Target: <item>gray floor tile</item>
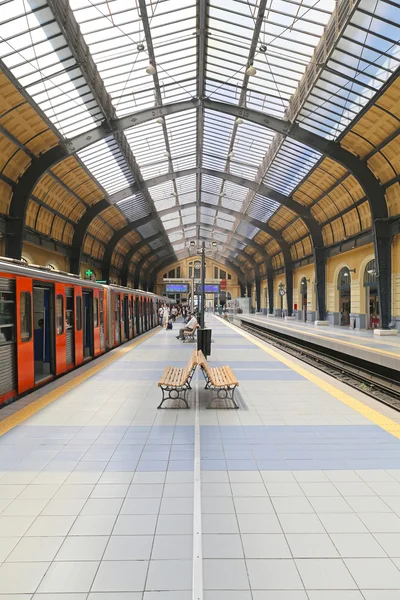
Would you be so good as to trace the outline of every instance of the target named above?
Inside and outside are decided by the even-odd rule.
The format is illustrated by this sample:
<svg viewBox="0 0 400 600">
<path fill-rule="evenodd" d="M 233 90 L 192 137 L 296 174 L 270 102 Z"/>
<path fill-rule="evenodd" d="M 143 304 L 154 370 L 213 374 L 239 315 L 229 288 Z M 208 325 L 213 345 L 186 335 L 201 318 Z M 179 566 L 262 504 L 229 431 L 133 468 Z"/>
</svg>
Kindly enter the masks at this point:
<svg viewBox="0 0 400 600">
<path fill-rule="evenodd" d="M 391 512 L 391 508 L 387 503 L 377 496 L 347 496 L 346 501 L 356 514 L 364 512 L 370 513 L 375 512 L 382 513 L 387 512 Z M 400 501 L 399 503 L 399 510 L 400 508 Z"/>
<path fill-rule="evenodd" d="M 180 498 L 193 498 L 193 489 L 194 491 L 193 483 L 165 483 L 164 490 L 163 494 L 164 498 L 171 498 L 175 497 Z"/>
<path fill-rule="evenodd" d="M 80 592 L 89 592 L 98 567 L 99 562 L 74 562 L 54 562 L 49 568 L 38 589 L 38 592 L 45 593 Z"/>
<path fill-rule="evenodd" d="M 263 559 L 259 560 L 250 559 L 246 561 L 252 590 L 304 590 L 303 586 L 294 562 L 292 559 L 270 560 Z"/>
<path fill-rule="evenodd" d="M 53 594 L 39 593 L 33 595 L 31 600 L 50 600 L 50 598 L 55 598 L 55 600 L 87 600 L 87 592 L 83 593 L 71 593 L 52 595 Z M 14 600 L 22 600 L 18 595 Z M 1 600 L 4 599 L 0 596 Z"/>
<path fill-rule="evenodd" d="M 113 532 L 114 535 L 150 535 L 154 534 L 157 522 L 157 515 L 121 515 L 117 518 Z"/>
<path fill-rule="evenodd" d="M 228 475 L 230 482 L 237 483 L 262 483 L 263 479 L 259 471 L 228 471 Z"/>
<path fill-rule="evenodd" d="M 233 496 L 238 497 L 238 496 L 245 497 L 251 497 L 268 496 L 268 494 L 265 485 L 262 483 L 231 483 L 232 492 Z"/>
<path fill-rule="evenodd" d="M 386 554 L 379 543 L 376 541 L 375 537 L 368 533 L 360 534 L 349 533 L 347 534 L 331 534 L 331 538 L 339 552 L 340 556 L 344 558 L 351 557 L 361 558 L 362 557 L 386 557 Z"/>
<path fill-rule="evenodd" d="M 17 545 L 21 538 L 19 537 L 0 537 L 0 563 L 4 562 L 10 553 L 15 547 Z"/>
<path fill-rule="evenodd" d="M 101 562 L 91 590 L 93 592 L 125 592 L 142 591 L 144 588 L 148 565 L 148 561 L 129 561 L 103 561 Z"/>
<path fill-rule="evenodd" d="M 145 592 L 143 596 L 143 600 L 192 600 L 192 591 L 174 591 L 147 592 Z M 98 600 L 94 598 L 93 598 L 93 600 Z M 137 600 L 135 598 L 131 600 Z"/>
<path fill-rule="evenodd" d="M 394 590 L 400 590 L 400 572 L 390 559 L 380 558 L 349 558 L 344 561 L 356 582 L 361 589 Z"/>
<path fill-rule="evenodd" d="M 94 485 L 88 484 L 66 484 L 61 486 L 55 495 L 56 498 L 74 498 L 87 499 L 90 495 L 93 489 L 94 489 Z"/>
<path fill-rule="evenodd" d="M 235 497 L 233 500 L 235 509 L 237 513 L 243 513 L 247 514 L 256 513 L 260 514 L 263 513 L 267 513 L 271 514 L 275 512 L 274 508 L 270 499 L 266 497 L 252 497 L 248 498 L 242 497 Z"/>
<path fill-rule="evenodd" d="M 193 535 L 155 535 L 151 557 L 152 560 L 179 559 L 184 559 L 191 560 L 193 555 Z"/>
<path fill-rule="evenodd" d="M 279 520 L 284 533 L 325 533 L 325 530 L 318 516 L 314 514 L 279 514 Z"/>
<path fill-rule="evenodd" d="M 368 530 L 356 514 L 320 514 L 319 518 L 328 533 L 368 533 Z"/>
<path fill-rule="evenodd" d="M 281 533 L 282 529 L 276 514 L 238 514 L 237 518 L 239 525 L 240 533 Z"/>
<path fill-rule="evenodd" d="M 309 600 L 364 600 L 366 597 L 364 592 L 364 596 L 360 591 L 351 590 L 339 590 L 341 591 L 333 590 L 324 590 L 312 591 L 308 590 L 308 596 Z"/>
<path fill-rule="evenodd" d="M 192 560 L 151 560 L 149 566 L 148 574 L 146 582 L 146 590 L 160 591 L 179 590 L 191 590 L 192 586 Z"/>
<path fill-rule="evenodd" d="M 193 515 L 166 515 L 160 514 L 158 519 L 156 533 L 158 535 L 172 535 L 176 534 L 189 535 L 193 533 Z"/>
<path fill-rule="evenodd" d="M 229 476 L 227 471 L 202 471 L 201 474 L 201 481 L 204 483 L 229 483 Z"/>
<path fill-rule="evenodd" d="M 370 486 L 365 483 L 361 482 L 336 482 L 335 486 L 343 497 L 352 496 L 359 496 L 364 497 L 375 496 L 375 492 Z"/>
<path fill-rule="evenodd" d="M 382 547 L 387 554 L 391 557 L 396 557 L 396 558 L 400 557 L 400 533 L 375 533 L 374 537 Z"/>
<path fill-rule="evenodd" d="M 245 561 L 241 559 L 203 559 L 203 584 L 204 590 L 244 590 L 249 589 L 249 582 L 246 569 Z"/>
<path fill-rule="evenodd" d="M 230 484 L 228 483 L 203 482 L 201 488 L 202 492 L 202 496 L 219 497 L 232 497 L 232 492 Z"/>
<path fill-rule="evenodd" d="M 112 483 L 106 484 L 100 483 L 96 485 L 91 494 L 91 498 L 125 498 L 129 487 L 128 483 Z"/>
<path fill-rule="evenodd" d="M 86 502 L 86 499 L 74 499 L 52 498 L 43 510 L 41 514 L 44 516 L 76 516 L 80 513 Z"/>
<path fill-rule="evenodd" d="M 268 493 L 271 497 L 298 497 L 305 496 L 301 486 L 297 483 L 293 482 L 292 483 L 276 482 L 266 482 L 266 486 Z"/>
<path fill-rule="evenodd" d="M 255 534 L 241 534 L 246 559 L 269 558 L 281 559 L 282 558 L 291 558 L 291 553 L 285 537 L 283 534 L 264 534 L 259 533 Z"/>
<path fill-rule="evenodd" d="M 304 497 L 273 497 L 272 502 L 274 509 L 278 514 L 307 513 L 315 513 L 314 509 L 310 503 L 308 499 Z"/>
<path fill-rule="evenodd" d="M 203 596 L 203 600 L 252 600 L 252 595 L 250 591 L 242 590 L 223 590 L 225 591 L 219 590 L 218 591 L 212 590 L 205 590 Z"/>
<path fill-rule="evenodd" d="M 118 536 L 114 535 L 109 538 L 109 541 L 102 560 L 111 560 L 115 561 L 130 560 L 134 561 L 141 560 L 149 560 L 153 543 L 153 535 L 124 535 Z"/>
<path fill-rule="evenodd" d="M 253 591 L 253 600 L 308 600 L 308 597 L 305 591 L 293 590 L 285 591 L 287 590 L 274 590 L 272 591 Z"/>
<path fill-rule="evenodd" d="M 315 511 L 315 512 L 319 514 L 324 513 L 352 513 L 353 511 L 349 504 L 345 500 L 344 498 L 338 496 L 336 497 L 309 497 L 309 500 Z"/>
<path fill-rule="evenodd" d="M 287 534 L 286 537 L 291 551 L 294 558 L 334 558 L 339 556 L 338 552 L 327 534 L 316 534 Z"/>
<path fill-rule="evenodd" d="M 167 498 L 163 497 L 161 504 L 160 513 L 163 514 L 193 514 L 193 507 L 194 505 L 193 498 Z"/>
<path fill-rule="evenodd" d="M 26 533 L 26 536 L 40 537 L 45 536 L 66 536 L 70 530 L 76 518 L 75 516 L 38 516 Z"/>
<path fill-rule="evenodd" d="M 42 562 L 38 562 L 34 563 L 4 563 L 0 568 L 0 598 L 2 594 L 26 594 L 35 592 L 36 589 L 46 572 L 50 563 Z"/>
<path fill-rule="evenodd" d="M 239 533 L 239 530 L 236 515 L 232 514 L 204 514 L 202 517 L 202 530 L 204 534 L 224 534 L 234 534 Z"/>
<path fill-rule="evenodd" d="M 221 497 L 203 496 L 201 503 L 202 513 L 208 513 L 221 514 L 234 513 L 236 504 L 231 497 Z"/>
<path fill-rule="evenodd" d="M 24 535 L 30 527 L 35 520 L 35 517 L 31 516 L 9 517 L 0 517 L 0 531 L 2 537 L 20 537 Z"/>
<path fill-rule="evenodd" d="M 203 534 L 202 545 L 203 558 L 211 558 L 215 559 L 220 558 L 230 559 L 243 558 L 243 550 L 240 535 L 236 534 Z"/>
<path fill-rule="evenodd" d="M 64 540 L 64 537 L 25 537 L 20 541 L 8 557 L 7 562 L 35 562 L 39 561 L 46 562 L 51 562 L 56 555 Z"/>
<path fill-rule="evenodd" d="M 86 515 L 84 516 L 78 516 L 70 531 L 69 535 L 86 536 L 99 536 L 110 535 L 113 529 L 116 520 L 116 516 L 98 516 Z"/>
<path fill-rule="evenodd" d="M 360 513 L 359 517 L 368 529 L 373 533 L 400 533 L 400 518 L 396 514 L 392 513 Z"/>
<path fill-rule="evenodd" d="M 89 498 L 86 503 L 81 512 L 81 516 L 90 515 L 110 515 L 115 516 L 119 514 L 123 501 L 122 499 L 107 498 L 95 499 Z"/>
<path fill-rule="evenodd" d="M 157 483 L 134 483 L 128 488 L 127 497 L 132 497 L 139 498 L 137 497 L 148 498 L 160 498 L 163 494 L 163 484 Z"/>
<path fill-rule="evenodd" d="M 307 590 L 326 590 L 330 589 L 341 590 L 348 590 L 357 589 L 357 585 L 351 576 L 344 563 L 341 559 L 327 559 L 322 558 L 318 559 L 296 559 L 296 564 L 301 576 L 304 585 Z"/>
<path fill-rule="evenodd" d="M 159 510 L 160 510 L 161 500 L 160 498 L 126 498 L 123 503 L 121 510 L 121 514 L 158 514 Z"/>
<path fill-rule="evenodd" d="M 100 561 L 102 557 L 109 538 L 106 536 L 96 536 L 68 536 L 62 545 L 55 559 L 57 561 Z"/>
</svg>

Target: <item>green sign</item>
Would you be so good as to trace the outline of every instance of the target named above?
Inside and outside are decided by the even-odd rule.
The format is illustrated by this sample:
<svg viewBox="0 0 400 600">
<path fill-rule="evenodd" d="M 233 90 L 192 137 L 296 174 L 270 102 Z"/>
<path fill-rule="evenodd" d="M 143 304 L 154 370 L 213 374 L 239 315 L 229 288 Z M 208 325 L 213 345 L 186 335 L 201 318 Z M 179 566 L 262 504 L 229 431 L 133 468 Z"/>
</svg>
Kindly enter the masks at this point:
<svg viewBox="0 0 400 600">
<path fill-rule="evenodd" d="M 94 274 L 92 270 L 90 269 L 89 269 L 85 271 L 85 275 L 88 277 L 90 277 Z"/>
<path fill-rule="evenodd" d="M 105 280 L 96 280 L 96 283 L 103 284 L 107 284 L 107 281 Z"/>
</svg>

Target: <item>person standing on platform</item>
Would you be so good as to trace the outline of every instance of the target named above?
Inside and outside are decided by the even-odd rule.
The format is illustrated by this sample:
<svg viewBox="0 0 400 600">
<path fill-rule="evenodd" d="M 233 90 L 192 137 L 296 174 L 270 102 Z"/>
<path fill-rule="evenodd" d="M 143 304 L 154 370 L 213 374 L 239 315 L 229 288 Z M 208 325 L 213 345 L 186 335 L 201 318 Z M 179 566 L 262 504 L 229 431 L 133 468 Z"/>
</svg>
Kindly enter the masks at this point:
<svg viewBox="0 0 400 600">
<path fill-rule="evenodd" d="M 170 311 L 166 304 L 167 303 L 164 303 L 163 308 L 163 326 L 166 330 L 167 329 L 169 318 Z"/>
</svg>

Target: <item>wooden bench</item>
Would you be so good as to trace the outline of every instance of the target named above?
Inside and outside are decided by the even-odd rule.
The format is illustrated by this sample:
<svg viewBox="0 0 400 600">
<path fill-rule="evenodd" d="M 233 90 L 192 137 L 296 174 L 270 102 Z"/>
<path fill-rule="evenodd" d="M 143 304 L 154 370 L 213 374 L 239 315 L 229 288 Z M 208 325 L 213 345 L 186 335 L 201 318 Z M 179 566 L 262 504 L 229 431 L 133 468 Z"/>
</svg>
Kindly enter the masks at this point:
<svg viewBox="0 0 400 600">
<path fill-rule="evenodd" d="M 199 328 L 199 324 L 197 323 L 195 327 L 190 331 L 184 331 L 183 334 L 184 337 L 183 342 L 194 342 L 195 340 L 195 333 L 198 328 Z"/>
<path fill-rule="evenodd" d="M 183 401 L 188 409 L 189 407 L 186 398 L 186 392 L 192 388 L 190 384 L 197 365 L 197 351 L 194 349 L 185 367 L 183 368 L 174 367 L 170 366 L 166 367 L 158 384 L 162 391 L 162 400 L 160 404 L 157 408 L 160 409 L 165 401 L 169 399 L 179 399 Z"/>
<path fill-rule="evenodd" d="M 233 403 L 233 408 L 238 409 L 239 407 L 234 398 L 234 393 L 236 388 L 239 384 L 234 374 L 229 366 L 217 367 L 210 367 L 202 351 L 198 351 L 197 356 L 198 363 L 201 367 L 206 380 L 206 384 L 205 389 L 210 389 L 211 393 L 211 400 L 206 408 L 210 408 L 213 398 L 212 392 L 216 392 L 216 398 L 221 399 L 228 399 Z"/>
</svg>

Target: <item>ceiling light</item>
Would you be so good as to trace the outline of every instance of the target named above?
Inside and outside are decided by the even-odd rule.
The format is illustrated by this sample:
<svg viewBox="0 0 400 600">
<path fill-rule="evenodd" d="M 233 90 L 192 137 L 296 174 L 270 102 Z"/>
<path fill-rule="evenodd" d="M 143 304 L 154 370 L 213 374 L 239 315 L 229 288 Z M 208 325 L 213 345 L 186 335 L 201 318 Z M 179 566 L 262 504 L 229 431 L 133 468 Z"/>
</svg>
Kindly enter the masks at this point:
<svg viewBox="0 0 400 600">
<path fill-rule="evenodd" d="M 374 274 L 376 273 L 375 269 L 371 269 L 366 272 L 369 274 Z"/>
<path fill-rule="evenodd" d="M 146 69 L 146 73 L 150 75 L 154 75 L 156 73 L 156 69 L 154 65 L 151 64 L 150 63 Z"/>
<path fill-rule="evenodd" d="M 169 158 L 170 157 L 170 153 L 167 151 L 166 151 L 162 154 L 166 157 Z"/>
<path fill-rule="evenodd" d="M 238 117 L 235 122 L 238 125 L 240 125 L 244 123 L 244 120 L 240 117 Z"/>
<path fill-rule="evenodd" d="M 140 52 L 144 51 L 145 47 L 144 48 L 144 44 L 140 43 L 137 46 L 137 51 Z"/>
<path fill-rule="evenodd" d="M 164 121 L 162 117 L 158 117 L 156 120 L 156 124 L 157 123 L 161 125 L 165 122 Z"/>
<path fill-rule="evenodd" d="M 233 158 L 235 157 L 235 153 L 233 151 L 228 154 L 228 158 Z"/>
<path fill-rule="evenodd" d="M 265 53 L 266 53 L 267 49 L 267 45 L 265 44 L 261 44 L 259 50 L 260 52 Z"/>
<path fill-rule="evenodd" d="M 257 71 L 255 67 L 252 65 L 250 65 L 246 70 L 246 75 L 248 76 L 252 76 L 256 75 Z"/>
</svg>

